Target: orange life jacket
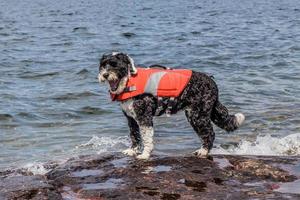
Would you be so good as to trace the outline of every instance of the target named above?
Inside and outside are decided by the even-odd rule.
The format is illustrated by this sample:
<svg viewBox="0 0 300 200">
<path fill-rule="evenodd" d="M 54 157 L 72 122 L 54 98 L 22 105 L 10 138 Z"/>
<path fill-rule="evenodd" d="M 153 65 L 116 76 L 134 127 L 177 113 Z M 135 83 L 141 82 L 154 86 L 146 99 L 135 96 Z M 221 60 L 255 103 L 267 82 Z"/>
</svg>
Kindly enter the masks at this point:
<svg viewBox="0 0 300 200">
<path fill-rule="evenodd" d="M 191 70 L 181 69 L 169 69 L 147 68 L 137 68 L 137 73 L 130 76 L 125 89 L 121 94 L 116 95 L 111 93 L 111 97 L 113 101 L 116 100 L 121 101 L 143 94 L 151 94 L 157 97 L 178 97 L 182 92 L 191 78 L 192 72 Z"/>
</svg>

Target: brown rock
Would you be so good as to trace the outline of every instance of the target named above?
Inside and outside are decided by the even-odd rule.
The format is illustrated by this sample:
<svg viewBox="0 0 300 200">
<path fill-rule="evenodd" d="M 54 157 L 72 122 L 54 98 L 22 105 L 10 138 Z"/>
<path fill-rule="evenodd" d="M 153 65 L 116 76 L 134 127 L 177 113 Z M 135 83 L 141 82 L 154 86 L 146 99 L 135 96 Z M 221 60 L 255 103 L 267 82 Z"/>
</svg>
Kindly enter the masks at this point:
<svg viewBox="0 0 300 200">
<path fill-rule="evenodd" d="M 266 164 L 266 161 L 258 159 L 253 159 L 248 158 L 248 159 L 240 157 L 231 157 L 230 159 L 229 157 L 229 162 L 234 166 L 234 170 L 241 173 L 244 177 L 248 176 L 249 178 L 253 178 L 255 177 L 268 180 L 280 182 L 288 182 L 293 181 L 297 179 L 295 176 L 290 174 L 289 172 L 285 171 L 278 167 L 270 165 L 271 164 Z"/>
<path fill-rule="evenodd" d="M 101 156 L 95 155 L 93 156 L 82 156 L 76 159 L 72 159 L 61 165 L 57 166 L 46 175 L 46 177 L 25 175 L 14 176 L 8 172 L 0 174 L 1 177 L 0 182 L 0 198 L 13 199 L 108 199 L 158 199 L 171 200 L 182 199 L 186 200 L 191 199 L 259 199 L 263 198 L 280 199 L 300 199 L 300 194 L 279 193 L 274 191 L 280 188 L 281 181 L 294 181 L 297 177 L 280 168 L 281 165 L 290 166 L 300 163 L 299 158 L 292 158 L 289 160 L 285 158 L 271 157 L 220 156 L 214 156 L 209 159 L 200 159 L 196 157 L 155 157 L 148 161 L 140 161 L 120 155 L 111 155 Z"/>
</svg>

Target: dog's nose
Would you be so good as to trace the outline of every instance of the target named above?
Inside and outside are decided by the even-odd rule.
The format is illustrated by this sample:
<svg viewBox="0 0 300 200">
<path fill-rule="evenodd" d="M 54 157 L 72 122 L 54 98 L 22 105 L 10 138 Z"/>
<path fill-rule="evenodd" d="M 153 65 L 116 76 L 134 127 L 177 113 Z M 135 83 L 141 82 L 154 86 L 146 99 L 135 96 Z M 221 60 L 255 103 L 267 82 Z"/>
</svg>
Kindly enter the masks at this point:
<svg viewBox="0 0 300 200">
<path fill-rule="evenodd" d="M 109 75 L 108 73 L 104 73 L 103 76 L 106 80 L 107 79 Z"/>
</svg>

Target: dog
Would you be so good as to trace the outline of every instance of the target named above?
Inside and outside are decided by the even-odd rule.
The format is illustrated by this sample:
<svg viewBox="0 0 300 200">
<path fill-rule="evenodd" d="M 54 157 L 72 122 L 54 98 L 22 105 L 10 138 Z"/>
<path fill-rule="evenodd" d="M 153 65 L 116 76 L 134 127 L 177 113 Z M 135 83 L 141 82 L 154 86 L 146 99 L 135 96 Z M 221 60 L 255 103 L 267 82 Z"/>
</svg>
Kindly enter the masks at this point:
<svg viewBox="0 0 300 200">
<path fill-rule="evenodd" d="M 121 108 L 127 119 L 132 143 L 131 147 L 123 151 L 124 154 L 145 160 L 149 159 L 151 153 L 154 147 L 153 142 L 153 117 L 161 115 L 165 113 L 169 115 L 174 114 L 181 110 L 184 111 L 188 121 L 196 133 L 202 140 L 202 147 L 195 151 L 194 154 L 199 157 L 207 157 L 212 148 L 215 137 L 212 122 L 219 127 L 229 132 L 233 131 L 240 127 L 245 120 L 245 116 L 241 113 L 237 113 L 233 115 L 229 114 L 228 110 L 225 106 L 221 104 L 218 98 L 218 89 L 216 84 L 212 77 L 207 74 L 190 70 L 183 70 L 169 69 L 163 66 L 155 65 L 148 68 L 136 68 L 134 61 L 129 55 L 119 52 L 113 52 L 108 54 L 104 54 L 100 60 L 99 71 L 98 78 L 100 82 L 107 82 L 109 85 L 109 90 L 112 100 L 120 101 Z M 139 79 L 136 83 L 131 84 L 134 79 Z"/>
</svg>

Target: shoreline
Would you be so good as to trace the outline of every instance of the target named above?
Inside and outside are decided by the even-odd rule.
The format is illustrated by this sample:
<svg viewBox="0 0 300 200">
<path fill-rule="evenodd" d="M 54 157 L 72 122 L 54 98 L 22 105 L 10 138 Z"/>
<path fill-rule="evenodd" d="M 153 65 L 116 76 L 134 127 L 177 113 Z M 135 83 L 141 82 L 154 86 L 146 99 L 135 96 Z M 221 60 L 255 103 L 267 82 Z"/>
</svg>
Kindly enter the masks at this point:
<svg viewBox="0 0 300 200">
<path fill-rule="evenodd" d="M 267 198 L 278 199 L 290 199 L 300 198 L 300 193 L 297 189 L 300 185 L 300 157 L 296 156 L 249 156 L 227 155 L 213 155 L 206 159 L 202 159 L 192 156 L 154 156 L 148 161 L 141 161 L 126 157 L 118 153 L 110 153 L 105 155 L 87 155 L 69 159 L 65 163 L 48 166 L 51 170 L 44 175 L 36 175 L 23 169 L 9 170 L 0 172 L 0 199 L 7 199 L 196 199 L 239 199 Z"/>
</svg>

